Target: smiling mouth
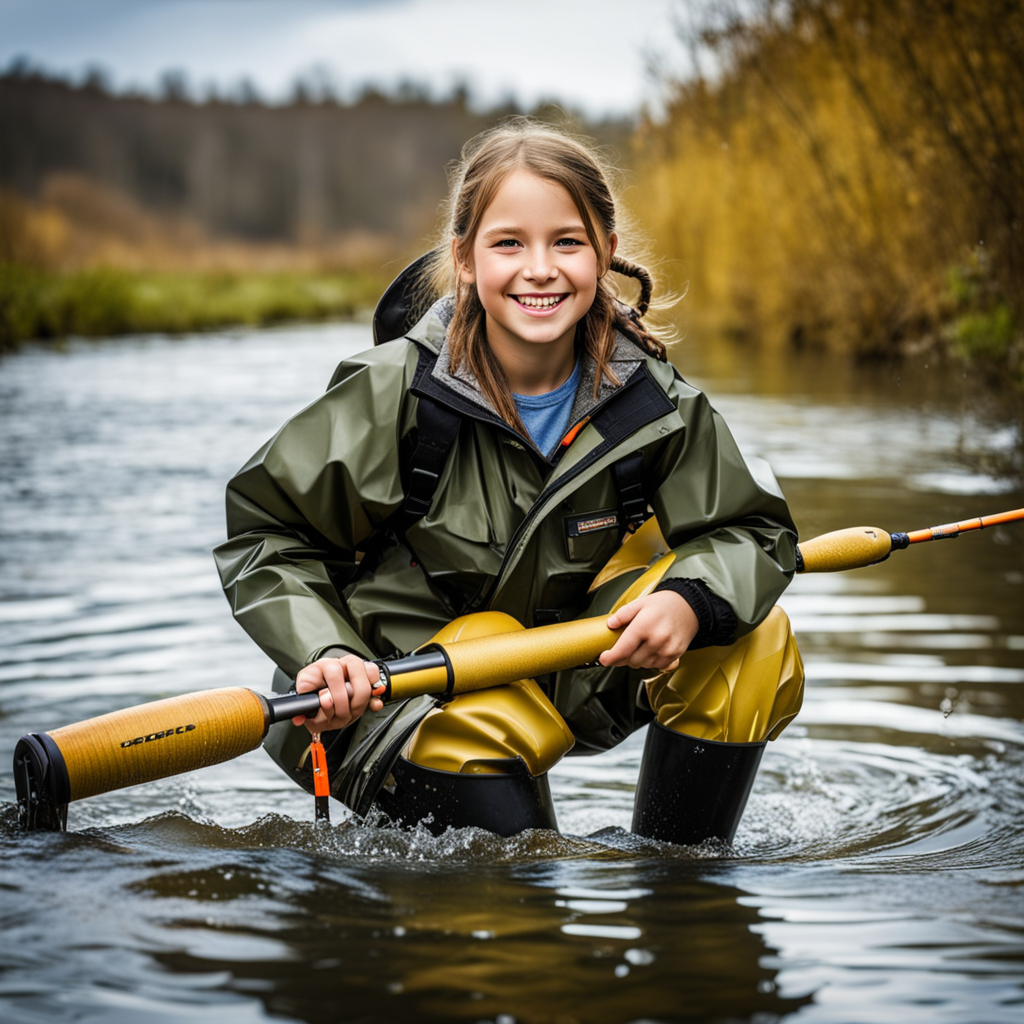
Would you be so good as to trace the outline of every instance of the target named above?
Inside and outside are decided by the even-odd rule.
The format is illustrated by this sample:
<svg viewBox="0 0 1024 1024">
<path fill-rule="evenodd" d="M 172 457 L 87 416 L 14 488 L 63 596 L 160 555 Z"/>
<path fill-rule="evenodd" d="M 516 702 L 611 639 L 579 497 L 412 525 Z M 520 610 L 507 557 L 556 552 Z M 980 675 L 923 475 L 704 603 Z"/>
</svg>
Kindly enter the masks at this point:
<svg viewBox="0 0 1024 1024">
<path fill-rule="evenodd" d="M 530 309 L 549 309 L 559 305 L 567 296 L 567 292 L 562 294 L 554 295 L 533 296 L 529 295 L 514 295 L 510 296 L 519 304 Z"/>
</svg>

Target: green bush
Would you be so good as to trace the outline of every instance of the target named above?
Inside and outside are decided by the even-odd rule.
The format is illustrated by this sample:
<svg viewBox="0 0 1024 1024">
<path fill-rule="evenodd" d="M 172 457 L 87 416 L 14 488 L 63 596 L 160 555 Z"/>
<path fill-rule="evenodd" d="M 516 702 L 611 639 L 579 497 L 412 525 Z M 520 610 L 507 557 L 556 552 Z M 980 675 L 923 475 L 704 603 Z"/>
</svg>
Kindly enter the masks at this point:
<svg viewBox="0 0 1024 1024">
<path fill-rule="evenodd" d="M 1004 360 L 1009 353 L 1014 340 L 1015 328 L 1014 319 L 1010 308 L 1005 305 L 999 305 L 990 312 L 974 312 L 959 317 L 952 325 L 952 342 L 957 353 L 965 359 L 993 361 Z"/>
<path fill-rule="evenodd" d="M 237 274 L 220 272 L 138 272 L 109 268 L 96 268 L 72 272 L 47 271 L 14 263 L 0 263 L 0 350 L 12 348 L 23 340 L 58 338 L 73 335 L 93 337 L 129 333 L 179 333 L 238 324 L 259 325 L 292 320 L 316 320 L 348 316 L 375 303 L 384 282 L 374 276 L 352 272 L 307 274 L 291 272 Z"/>
</svg>

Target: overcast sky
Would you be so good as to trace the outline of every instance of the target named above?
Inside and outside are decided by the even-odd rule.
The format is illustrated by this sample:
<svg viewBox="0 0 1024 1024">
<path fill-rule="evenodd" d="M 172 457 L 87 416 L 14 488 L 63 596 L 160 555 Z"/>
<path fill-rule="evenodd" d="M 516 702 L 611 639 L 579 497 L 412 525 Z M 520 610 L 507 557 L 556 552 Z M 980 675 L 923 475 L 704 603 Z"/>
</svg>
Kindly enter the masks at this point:
<svg viewBox="0 0 1024 1024">
<path fill-rule="evenodd" d="M 168 69 L 181 69 L 200 92 L 213 82 L 223 93 L 248 76 L 268 99 L 283 100 L 298 75 L 328 77 L 342 95 L 352 95 L 367 81 L 389 88 L 403 78 L 426 84 L 436 93 L 448 93 L 458 80 L 467 81 L 476 100 L 488 105 L 511 94 L 525 105 L 551 96 L 593 115 L 629 113 L 658 96 L 647 67 L 652 56 L 680 69 L 683 56 L 673 33 L 673 14 L 686 0 L 0 0 L 0 68 L 22 55 L 46 70 L 81 77 L 88 67 L 103 67 L 116 88 L 133 86 L 151 90 Z"/>
</svg>

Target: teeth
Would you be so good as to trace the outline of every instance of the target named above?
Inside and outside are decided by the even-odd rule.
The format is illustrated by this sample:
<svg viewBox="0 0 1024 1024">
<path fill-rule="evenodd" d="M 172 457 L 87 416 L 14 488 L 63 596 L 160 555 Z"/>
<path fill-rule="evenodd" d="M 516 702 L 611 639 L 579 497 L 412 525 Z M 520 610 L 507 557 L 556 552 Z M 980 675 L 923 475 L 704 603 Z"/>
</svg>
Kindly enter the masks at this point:
<svg viewBox="0 0 1024 1024">
<path fill-rule="evenodd" d="M 515 297 L 519 303 L 523 305 L 535 308 L 548 308 L 558 304 L 561 300 L 563 296 L 536 297 L 524 296 Z"/>
</svg>

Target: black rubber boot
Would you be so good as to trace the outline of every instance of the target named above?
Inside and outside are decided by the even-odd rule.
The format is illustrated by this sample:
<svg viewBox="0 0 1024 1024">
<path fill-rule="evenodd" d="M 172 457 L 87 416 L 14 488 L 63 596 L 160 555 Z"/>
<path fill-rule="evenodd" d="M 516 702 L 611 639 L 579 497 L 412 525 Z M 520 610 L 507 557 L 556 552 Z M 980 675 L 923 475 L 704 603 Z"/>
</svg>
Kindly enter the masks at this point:
<svg viewBox="0 0 1024 1024">
<path fill-rule="evenodd" d="M 683 845 L 693 845 L 708 839 L 732 841 L 747 802 L 766 743 L 728 743 L 696 739 L 652 722 L 649 728 L 636 791 L 632 831 L 641 836 Z"/>
<path fill-rule="evenodd" d="M 438 836 L 447 828 L 478 827 L 505 837 L 533 828 L 558 830 L 547 775 L 532 777 L 522 759 L 511 759 L 507 762 L 508 772 L 501 774 L 456 773 L 423 767 L 400 757 L 391 770 L 395 785 L 381 790 L 375 800 L 376 805 L 397 823 L 408 827 L 423 822 L 430 832 Z"/>
</svg>

